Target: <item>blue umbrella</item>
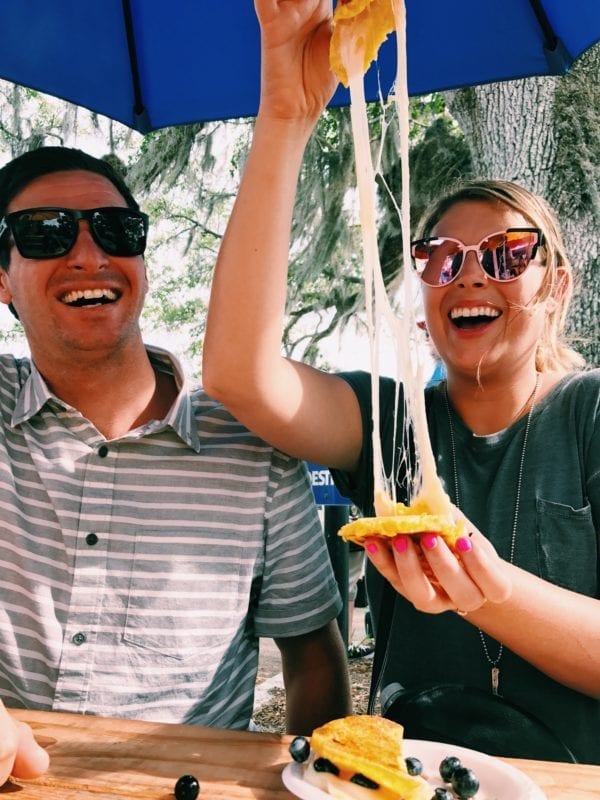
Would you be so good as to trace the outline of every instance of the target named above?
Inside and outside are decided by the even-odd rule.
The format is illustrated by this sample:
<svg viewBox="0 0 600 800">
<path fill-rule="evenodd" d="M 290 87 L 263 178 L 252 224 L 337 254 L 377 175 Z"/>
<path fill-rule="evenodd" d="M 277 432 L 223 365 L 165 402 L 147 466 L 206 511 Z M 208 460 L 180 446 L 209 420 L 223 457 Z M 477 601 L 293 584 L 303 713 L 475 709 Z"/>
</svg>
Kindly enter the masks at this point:
<svg viewBox="0 0 600 800">
<path fill-rule="evenodd" d="M 170 125 L 254 115 L 257 111 L 259 91 L 259 33 L 252 0 L 36 0 L 3 0 L 0 16 L 0 77 L 76 103 L 144 132 Z M 566 72 L 575 59 L 600 38 L 600 0 L 407 0 L 407 25 L 409 90 L 412 95 L 495 81 Z M 390 89 L 395 72 L 395 43 L 389 39 L 381 49 L 377 65 L 367 74 L 366 91 L 369 100 Z M 348 104 L 349 94 L 340 87 L 331 105 Z"/>
</svg>

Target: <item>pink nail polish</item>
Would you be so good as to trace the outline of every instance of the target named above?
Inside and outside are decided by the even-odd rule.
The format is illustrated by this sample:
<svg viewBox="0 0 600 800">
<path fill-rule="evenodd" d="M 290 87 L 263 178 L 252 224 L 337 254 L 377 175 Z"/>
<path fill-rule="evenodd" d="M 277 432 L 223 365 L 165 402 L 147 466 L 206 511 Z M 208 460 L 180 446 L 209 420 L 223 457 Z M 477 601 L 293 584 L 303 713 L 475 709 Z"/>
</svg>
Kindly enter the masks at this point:
<svg viewBox="0 0 600 800">
<path fill-rule="evenodd" d="M 471 540 L 467 537 L 460 537 L 456 542 L 456 547 L 460 552 L 464 553 L 469 552 L 472 548 L 472 544 Z"/>
<path fill-rule="evenodd" d="M 437 545 L 437 540 L 438 538 L 436 534 L 430 533 L 426 533 L 421 538 L 421 543 L 426 549 L 430 550 L 434 549 Z"/>
<path fill-rule="evenodd" d="M 372 542 L 368 542 L 370 543 L 367 543 L 365 549 L 371 554 L 372 554 L 376 553 L 378 549 L 376 544 Z"/>
<path fill-rule="evenodd" d="M 393 541 L 393 546 L 397 553 L 403 553 L 407 551 L 408 545 L 408 537 L 404 535 L 398 535 Z"/>
</svg>

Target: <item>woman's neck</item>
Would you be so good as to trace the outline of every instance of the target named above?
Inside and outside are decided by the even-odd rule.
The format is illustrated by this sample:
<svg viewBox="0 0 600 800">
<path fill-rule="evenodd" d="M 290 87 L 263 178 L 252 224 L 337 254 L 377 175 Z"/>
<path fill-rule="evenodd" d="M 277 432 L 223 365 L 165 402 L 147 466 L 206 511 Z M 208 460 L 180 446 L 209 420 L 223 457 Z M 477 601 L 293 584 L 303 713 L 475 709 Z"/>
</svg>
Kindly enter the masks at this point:
<svg viewBox="0 0 600 800">
<path fill-rule="evenodd" d="M 454 408 L 463 421 L 475 434 L 484 435 L 495 433 L 508 427 L 529 412 L 538 377 L 534 367 L 525 372 L 505 377 L 483 376 L 478 380 L 448 373 L 448 394 Z M 536 403 L 558 382 L 564 373 L 546 373 L 539 373 L 539 384 L 536 396 Z"/>
</svg>

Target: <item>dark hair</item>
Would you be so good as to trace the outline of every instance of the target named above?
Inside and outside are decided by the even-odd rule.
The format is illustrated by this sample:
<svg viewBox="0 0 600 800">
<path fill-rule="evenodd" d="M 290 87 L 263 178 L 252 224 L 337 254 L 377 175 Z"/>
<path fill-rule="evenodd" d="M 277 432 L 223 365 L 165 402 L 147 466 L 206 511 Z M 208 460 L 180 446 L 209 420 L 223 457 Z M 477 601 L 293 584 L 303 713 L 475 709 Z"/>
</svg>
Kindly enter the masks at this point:
<svg viewBox="0 0 600 800">
<path fill-rule="evenodd" d="M 55 146 L 48 146 L 26 152 L 11 161 L 0 169 L 0 220 L 7 212 L 8 206 L 14 197 L 29 184 L 39 177 L 57 172 L 81 170 L 101 175 L 111 182 L 122 196 L 128 207 L 139 211 L 139 206 L 121 176 L 109 162 L 92 156 L 78 149 Z M 10 237 L 6 236 L 0 240 L 0 267 L 8 271 L 10 257 Z"/>
</svg>

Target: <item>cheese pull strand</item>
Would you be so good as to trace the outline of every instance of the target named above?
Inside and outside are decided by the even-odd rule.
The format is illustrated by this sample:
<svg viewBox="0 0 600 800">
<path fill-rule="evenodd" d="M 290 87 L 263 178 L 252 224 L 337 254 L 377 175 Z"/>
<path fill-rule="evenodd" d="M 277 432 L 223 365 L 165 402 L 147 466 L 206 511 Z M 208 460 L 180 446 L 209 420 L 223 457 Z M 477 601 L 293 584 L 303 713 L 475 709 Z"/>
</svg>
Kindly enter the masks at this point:
<svg viewBox="0 0 600 800">
<path fill-rule="evenodd" d="M 430 513 L 452 520 L 453 508 L 438 475 L 428 432 L 424 395 L 423 356 L 417 344 L 420 336 L 416 323 L 415 303 L 418 292 L 418 282 L 410 267 L 410 244 L 409 149 L 409 109 L 406 52 L 406 14 L 403 0 L 339 0 L 334 13 L 330 60 L 333 69 L 350 90 L 352 132 L 354 141 L 360 221 L 363 246 L 363 265 L 367 326 L 370 348 L 372 383 L 371 388 L 374 500 L 377 517 L 394 514 L 397 477 L 403 472 L 410 475 L 409 504 L 417 500 L 426 504 Z M 397 44 L 397 71 L 394 96 L 399 123 L 402 184 L 399 213 L 402 231 L 404 272 L 401 315 L 393 309 L 384 284 L 378 250 L 376 185 L 364 94 L 364 74 L 385 38 L 395 29 Z M 415 452 L 413 464 L 407 451 L 394 449 L 394 453 L 400 453 L 400 463 L 396 463 L 396 454 L 387 474 L 384 468 L 380 435 L 379 396 L 379 354 L 381 326 L 385 323 L 391 333 L 396 352 L 396 381 L 403 386 L 405 431 L 394 430 L 394 442 L 403 441 L 407 430 L 413 433 Z"/>
</svg>

